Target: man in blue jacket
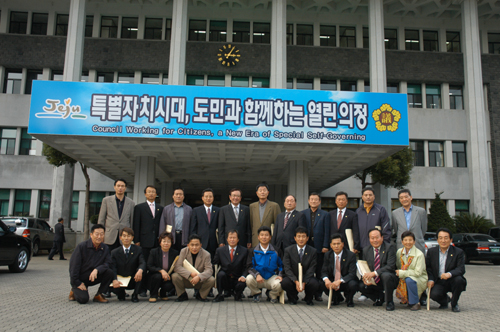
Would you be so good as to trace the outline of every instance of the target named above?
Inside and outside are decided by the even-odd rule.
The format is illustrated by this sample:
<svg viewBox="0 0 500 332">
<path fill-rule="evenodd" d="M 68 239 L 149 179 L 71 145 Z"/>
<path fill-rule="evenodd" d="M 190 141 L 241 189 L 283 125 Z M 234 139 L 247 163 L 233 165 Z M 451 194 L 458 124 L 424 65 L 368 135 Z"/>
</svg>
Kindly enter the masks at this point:
<svg viewBox="0 0 500 332">
<path fill-rule="evenodd" d="M 269 291 L 270 303 L 277 303 L 278 296 L 282 290 L 281 286 L 283 266 L 282 262 L 273 246 L 269 243 L 271 239 L 271 230 L 268 226 L 263 226 L 258 229 L 258 235 L 259 245 L 249 251 L 247 260 L 248 274 L 246 278 L 246 283 L 253 297 L 253 302 L 260 302 L 263 287 Z"/>
</svg>

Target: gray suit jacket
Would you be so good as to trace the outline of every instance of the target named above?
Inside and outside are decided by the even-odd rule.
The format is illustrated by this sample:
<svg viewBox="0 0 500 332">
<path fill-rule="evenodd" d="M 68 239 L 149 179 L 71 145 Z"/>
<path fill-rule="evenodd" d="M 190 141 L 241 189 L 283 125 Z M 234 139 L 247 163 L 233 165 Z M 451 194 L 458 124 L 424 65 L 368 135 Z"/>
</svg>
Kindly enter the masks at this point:
<svg viewBox="0 0 500 332">
<path fill-rule="evenodd" d="M 99 214 L 98 223 L 106 226 L 104 243 L 108 245 L 113 245 L 118 237 L 119 231 L 125 227 L 133 227 L 133 215 L 135 204 L 130 198 L 126 197 L 124 199 L 124 204 L 121 217 L 118 216 L 118 210 L 116 202 L 116 195 L 112 195 L 104 198 L 103 199 Z"/>
<path fill-rule="evenodd" d="M 174 207 L 175 203 L 172 203 L 166 206 L 165 206 L 160 220 L 159 235 L 166 230 L 166 226 L 169 225 L 173 227 L 171 232 L 173 235 L 172 243 L 175 244 L 175 234 L 176 230 L 175 225 L 175 212 Z M 182 241 L 182 245 L 187 245 L 189 236 L 191 215 L 192 213 L 192 209 L 188 204 L 183 203 L 184 214 L 183 218 Z"/>
<path fill-rule="evenodd" d="M 406 222 L 405 216 L 403 211 L 404 207 L 401 207 L 392 211 L 392 226 L 393 230 L 396 235 L 397 250 L 403 247 L 401 237 L 402 233 L 408 230 L 414 233 L 415 237 L 415 246 L 423 253 L 425 253 L 425 246 L 424 235 L 427 230 L 427 212 L 423 208 L 413 205 L 411 216 L 410 225 L 410 229 L 408 229 Z"/>
</svg>

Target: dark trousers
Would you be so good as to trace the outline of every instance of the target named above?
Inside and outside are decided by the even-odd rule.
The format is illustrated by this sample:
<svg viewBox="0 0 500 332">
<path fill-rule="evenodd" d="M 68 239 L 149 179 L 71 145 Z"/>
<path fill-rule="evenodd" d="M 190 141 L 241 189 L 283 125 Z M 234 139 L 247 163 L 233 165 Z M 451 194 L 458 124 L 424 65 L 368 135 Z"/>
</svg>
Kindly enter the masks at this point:
<svg viewBox="0 0 500 332">
<path fill-rule="evenodd" d="M 358 290 L 358 280 L 352 280 L 348 282 L 340 284 L 339 290 L 333 292 L 332 300 L 333 299 L 337 298 L 335 297 L 340 297 L 342 291 L 347 301 L 348 302 L 352 302 L 355 294 Z M 329 289 L 326 288 L 324 281 L 323 280 L 321 287 L 323 291 L 327 294 L 329 294 Z"/>
<path fill-rule="evenodd" d="M 175 289 L 171 279 L 167 281 L 163 280 L 161 273 L 157 272 L 150 275 L 151 286 L 150 291 L 150 297 L 156 298 L 158 294 L 159 289 L 160 291 L 160 297 L 166 297 L 169 292 Z"/>
<path fill-rule="evenodd" d="M 119 235 L 117 235 L 117 237 L 115 241 L 112 245 L 108 245 L 110 252 L 114 249 L 119 247 L 121 246 L 119 238 Z"/>
<path fill-rule="evenodd" d="M 457 276 L 451 278 L 447 280 L 441 280 L 436 281 L 434 285 L 431 289 L 431 293 L 430 295 L 431 299 L 441 304 L 447 304 L 447 293 L 452 291 L 451 305 L 453 306 L 457 305 L 459 299 L 461 294 L 466 288 L 466 280 L 461 276 Z"/>
<path fill-rule="evenodd" d="M 229 292 L 234 291 L 236 296 L 241 296 L 246 286 L 246 282 L 241 282 L 237 280 L 242 276 L 231 276 L 227 274 L 221 270 L 217 274 L 217 287 L 219 295 L 223 295 L 223 291 Z"/>
<path fill-rule="evenodd" d="M 322 276 L 321 276 L 323 264 L 324 262 L 324 253 L 321 253 L 319 250 L 317 253 L 317 264 L 315 274 L 315 278 L 317 279 L 318 283 L 318 287 L 317 291 L 315 295 L 321 297 L 322 295 L 322 291 L 320 286 L 322 282 Z"/>
<path fill-rule="evenodd" d="M 112 282 L 114 278 L 114 274 L 111 269 L 107 269 L 102 273 L 98 273 L 97 278 L 92 282 L 89 280 L 90 272 L 82 275 L 78 278 L 84 283 L 87 288 L 86 292 L 76 287 L 73 287 L 72 290 L 74 294 L 75 299 L 78 303 L 83 304 L 87 303 L 89 300 L 89 296 L 88 287 L 100 284 L 99 288 L 96 295 L 104 293 L 108 291 L 109 286 Z"/>
<path fill-rule="evenodd" d="M 393 294 L 394 290 L 397 286 L 399 281 L 398 277 L 393 273 L 384 272 L 380 276 L 380 280 L 376 286 L 371 285 L 369 286 L 365 285 L 362 280 L 359 283 L 359 290 L 361 294 L 369 298 L 375 302 L 377 300 L 385 301 L 386 303 L 393 302 Z"/>
<path fill-rule="evenodd" d="M 147 269 L 143 272 L 143 277 L 141 283 L 141 287 L 139 291 L 140 293 L 147 292 L 147 291 L 151 286 L 150 275 Z M 142 249 L 144 258 L 147 263 L 150 253 L 150 251 L 154 248 L 149 248 L 141 247 Z"/>
<path fill-rule="evenodd" d="M 284 277 L 281 282 L 281 286 L 284 291 L 286 291 L 287 297 L 289 301 L 296 302 L 298 301 L 298 292 L 296 288 L 296 283 L 288 277 Z M 305 301 L 310 303 L 313 299 L 313 297 L 318 291 L 319 287 L 319 283 L 316 278 L 312 278 L 305 284 Z"/>
<path fill-rule="evenodd" d="M 126 294 L 125 290 L 129 290 L 133 289 L 134 291 L 133 295 L 138 295 L 140 289 L 142 284 L 142 280 L 138 282 L 134 281 L 134 276 L 132 276 L 127 287 L 111 288 L 111 291 L 116 294 L 119 299 L 125 299 Z"/>
<path fill-rule="evenodd" d="M 64 259 L 63 247 L 64 243 L 63 241 L 54 241 L 53 244 L 53 246 L 49 254 L 48 258 L 51 259 L 52 259 L 55 254 L 58 253 L 59 253 L 60 257 L 60 259 Z"/>
<path fill-rule="evenodd" d="M 174 249 L 180 252 L 185 246 L 182 245 L 182 232 L 175 232 L 174 237 L 175 235 L 175 242 L 172 247 Z"/>
</svg>

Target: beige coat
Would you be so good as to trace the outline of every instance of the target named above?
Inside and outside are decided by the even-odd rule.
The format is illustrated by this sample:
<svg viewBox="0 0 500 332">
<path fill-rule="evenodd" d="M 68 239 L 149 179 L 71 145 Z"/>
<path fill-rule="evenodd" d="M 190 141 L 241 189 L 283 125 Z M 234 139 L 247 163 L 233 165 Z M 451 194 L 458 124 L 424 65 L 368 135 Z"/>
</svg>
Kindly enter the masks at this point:
<svg viewBox="0 0 500 332">
<path fill-rule="evenodd" d="M 120 230 L 126 227 L 133 228 L 133 215 L 135 204 L 130 198 L 124 196 L 124 204 L 121 217 L 118 216 L 118 210 L 116 202 L 116 196 L 114 195 L 103 198 L 98 219 L 98 224 L 101 224 L 105 226 L 105 236 L 104 243 L 108 245 L 113 245 L 118 237 Z"/>
<path fill-rule="evenodd" d="M 203 249 L 201 249 L 198 254 L 196 260 L 194 267 L 199 273 L 200 281 L 202 282 L 212 277 L 213 271 L 211 260 L 211 256 L 209 252 Z M 191 273 L 183 267 L 183 263 L 185 259 L 193 266 L 193 262 L 192 255 L 188 247 L 181 250 L 177 261 L 175 265 L 174 272 L 177 273 L 185 279 L 189 279 Z"/>
<path fill-rule="evenodd" d="M 427 274 L 424 254 L 414 246 L 410 250 L 409 258 L 411 256 L 415 257 L 407 270 L 401 270 L 401 254 L 404 249 L 403 247 L 397 251 L 396 258 L 397 269 L 399 270 L 399 278 L 403 279 L 409 277 L 417 283 L 418 293 L 419 298 L 424 291 L 427 287 L 428 276 Z M 408 261 L 405 254 L 403 254 L 403 259 L 405 265 Z"/>
<path fill-rule="evenodd" d="M 260 219 L 259 206 L 259 201 L 253 203 L 249 205 L 250 211 L 250 220 L 252 232 L 252 247 L 256 247 L 259 243 L 257 230 L 262 226 L 266 226 L 271 227 L 275 222 L 278 216 L 281 212 L 280 206 L 276 203 L 268 200 L 264 213 L 262 222 Z"/>
</svg>

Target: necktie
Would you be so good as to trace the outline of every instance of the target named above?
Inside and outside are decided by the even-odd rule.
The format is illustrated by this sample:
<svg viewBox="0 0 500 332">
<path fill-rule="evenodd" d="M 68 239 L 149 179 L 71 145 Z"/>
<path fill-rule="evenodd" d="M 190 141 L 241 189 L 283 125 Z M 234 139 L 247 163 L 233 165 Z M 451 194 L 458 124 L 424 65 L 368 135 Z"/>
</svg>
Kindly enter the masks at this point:
<svg viewBox="0 0 500 332">
<path fill-rule="evenodd" d="M 284 219 L 284 226 L 283 228 L 285 229 L 287 225 L 290 215 L 290 212 L 287 212 Z"/>
<path fill-rule="evenodd" d="M 337 221 L 337 228 L 339 231 L 340 227 L 342 220 L 342 213 L 343 212 L 339 211 Z"/>
<path fill-rule="evenodd" d="M 380 262 L 379 249 L 375 249 L 374 267 L 374 269 L 375 271 L 379 269 L 380 269 Z M 377 284 L 380 280 L 380 277 L 378 276 L 377 277 L 376 276 L 374 280 Z"/>
<path fill-rule="evenodd" d="M 150 208 L 153 218 L 155 217 L 154 205 L 152 202 L 150 205 Z"/>
<path fill-rule="evenodd" d="M 337 281 L 341 279 L 341 273 L 340 256 L 338 255 L 336 256 L 335 273 L 335 280 L 333 281 Z"/>
<path fill-rule="evenodd" d="M 125 253 L 128 260 L 129 257 L 129 252 L 130 250 L 129 249 L 125 249 Z"/>
<path fill-rule="evenodd" d="M 230 251 L 230 255 L 231 263 L 233 261 L 234 249 L 231 249 Z"/>
<path fill-rule="evenodd" d="M 238 221 L 239 214 L 238 209 L 237 207 L 234 207 L 234 210 L 236 221 Z"/>
<path fill-rule="evenodd" d="M 304 249 L 302 247 L 299 251 L 299 254 L 300 262 L 302 262 L 303 254 Z"/>
<path fill-rule="evenodd" d="M 208 208 L 207 211 L 207 215 L 208 223 L 210 224 L 211 219 L 210 208 Z"/>
</svg>

